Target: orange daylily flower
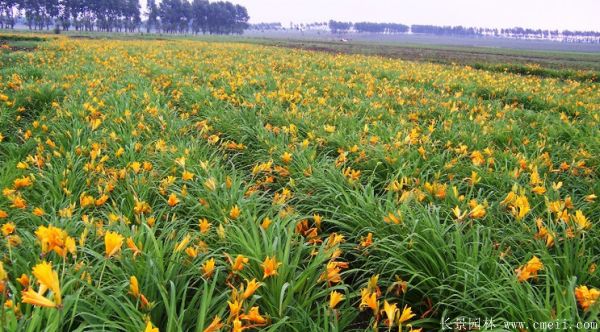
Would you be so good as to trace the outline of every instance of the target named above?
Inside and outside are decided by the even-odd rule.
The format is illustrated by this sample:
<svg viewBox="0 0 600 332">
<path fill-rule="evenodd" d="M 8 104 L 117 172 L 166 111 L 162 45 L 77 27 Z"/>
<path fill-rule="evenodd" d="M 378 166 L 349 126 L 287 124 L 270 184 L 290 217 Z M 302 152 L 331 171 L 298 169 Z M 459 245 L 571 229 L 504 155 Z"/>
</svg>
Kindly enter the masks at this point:
<svg viewBox="0 0 600 332">
<path fill-rule="evenodd" d="M 525 265 L 515 270 L 517 274 L 518 279 L 519 283 L 525 281 L 531 278 L 536 278 L 539 270 L 543 269 L 543 264 L 538 257 L 534 256 L 533 258 L 528 261 Z"/>
<path fill-rule="evenodd" d="M 131 276 L 130 279 L 130 294 L 131 294 L 136 298 L 140 296 L 139 285 L 138 280 L 135 276 Z"/>
<path fill-rule="evenodd" d="M 109 258 L 115 255 L 120 252 L 123 243 L 124 237 L 116 232 L 109 231 L 105 234 L 104 238 L 105 246 L 105 254 L 107 258 Z"/>
<path fill-rule="evenodd" d="M 45 297 L 41 294 L 37 292 L 36 292 L 32 289 L 30 288 L 22 292 L 22 302 L 24 303 L 31 304 L 36 306 L 53 308 L 57 307 L 57 304 L 51 300 Z"/>
<path fill-rule="evenodd" d="M 244 314 L 240 315 L 240 319 L 245 320 L 247 320 L 253 323 L 262 325 L 266 323 L 267 319 L 260 315 L 258 306 L 253 306 L 255 307 L 252 307 L 248 313 L 249 314 Z"/>
<path fill-rule="evenodd" d="M 587 311 L 593 306 L 597 303 L 600 298 L 600 290 L 593 288 L 589 288 L 586 286 L 580 286 L 575 289 L 575 295 L 578 302 L 581 307 L 585 311 Z"/>
<path fill-rule="evenodd" d="M 215 267 L 215 260 L 216 259 L 212 258 L 208 260 L 202 265 L 203 276 L 206 278 L 210 278 L 212 275 L 214 271 Z"/>
<path fill-rule="evenodd" d="M 156 326 L 155 328 L 150 321 L 148 321 L 145 328 L 144 332 L 159 332 L 159 330 Z"/>
<path fill-rule="evenodd" d="M 277 271 L 278 267 L 283 264 L 282 263 L 278 263 L 275 257 L 266 257 L 264 261 L 261 265 L 263 269 L 264 272 L 263 279 L 265 279 L 271 276 L 274 276 L 278 274 Z"/>
<path fill-rule="evenodd" d="M 126 241 L 126 243 L 129 249 L 132 250 L 134 257 L 135 257 L 141 254 L 141 251 L 137 246 L 134 241 L 133 239 L 134 238 L 128 237 Z"/>
<path fill-rule="evenodd" d="M 202 218 L 199 223 L 200 232 L 203 234 L 207 233 L 210 229 L 211 225 L 206 218 Z"/>
<path fill-rule="evenodd" d="M 4 236 L 7 236 L 11 234 L 15 231 L 16 227 L 16 226 L 13 222 L 9 222 L 4 224 L 3 224 L 1 228 L 1 231 Z"/>
<path fill-rule="evenodd" d="M 345 299 L 345 296 L 343 294 L 336 291 L 332 291 L 330 294 L 329 308 L 334 310 L 338 303 Z"/>
<path fill-rule="evenodd" d="M 244 267 L 244 265 L 248 263 L 249 259 L 248 258 L 243 256 L 244 255 L 238 255 L 235 260 L 236 261 L 231 262 L 232 267 L 232 271 L 242 271 Z"/>
<path fill-rule="evenodd" d="M 170 207 L 174 207 L 176 205 L 180 202 L 179 198 L 173 193 L 171 193 L 168 198 L 168 200 L 167 202 Z"/>
<path fill-rule="evenodd" d="M 397 307 L 397 304 L 393 303 L 393 304 L 388 303 L 388 301 L 384 299 L 384 307 L 382 311 L 386 315 L 388 323 L 389 328 L 390 327 L 394 324 L 396 315 L 399 310 Z"/>
<path fill-rule="evenodd" d="M 256 291 L 262 284 L 256 281 L 256 279 L 251 279 L 253 280 L 249 281 L 246 280 L 247 285 L 246 285 L 245 289 L 242 294 L 242 299 L 244 299 L 244 300 L 252 296 Z"/>
<path fill-rule="evenodd" d="M 219 316 L 215 316 L 213 320 L 209 326 L 202 331 L 205 332 L 216 332 L 220 330 L 223 326 L 223 323 L 221 323 L 221 320 Z"/>
<path fill-rule="evenodd" d="M 413 317 L 417 315 L 413 313 L 411 308 L 406 305 L 405 305 L 398 319 L 399 326 L 400 325 L 401 325 L 405 322 L 413 318 Z"/>
<path fill-rule="evenodd" d="M 236 205 L 232 207 L 230 211 L 229 216 L 231 219 L 236 220 L 240 215 L 241 211 L 237 205 Z"/>
<path fill-rule="evenodd" d="M 374 292 L 370 292 L 368 288 L 365 288 L 361 290 L 361 302 L 359 306 L 360 309 L 366 308 L 370 308 L 373 311 L 374 315 L 377 315 L 379 308 L 379 303 L 377 299 L 377 294 Z"/>
</svg>

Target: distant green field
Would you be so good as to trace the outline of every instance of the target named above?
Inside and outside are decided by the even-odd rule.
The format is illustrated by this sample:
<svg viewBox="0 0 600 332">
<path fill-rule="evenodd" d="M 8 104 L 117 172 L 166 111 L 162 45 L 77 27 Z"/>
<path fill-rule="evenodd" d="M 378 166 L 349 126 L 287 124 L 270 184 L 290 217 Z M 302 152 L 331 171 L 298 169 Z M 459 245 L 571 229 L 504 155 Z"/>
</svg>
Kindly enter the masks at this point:
<svg viewBox="0 0 600 332">
<path fill-rule="evenodd" d="M 245 40 L 247 42 L 284 47 L 330 52 L 335 53 L 372 55 L 409 60 L 423 61 L 446 64 L 456 64 L 467 65 L 484 70 L 569 79 L 598 81 L 600 76 L 600 53 L 549 51 L 535 51 L 498 48 L 433 45 L 404 44 L 385 42 L 342 42 L 313 40 L 253 38 Z"/>
</svg>

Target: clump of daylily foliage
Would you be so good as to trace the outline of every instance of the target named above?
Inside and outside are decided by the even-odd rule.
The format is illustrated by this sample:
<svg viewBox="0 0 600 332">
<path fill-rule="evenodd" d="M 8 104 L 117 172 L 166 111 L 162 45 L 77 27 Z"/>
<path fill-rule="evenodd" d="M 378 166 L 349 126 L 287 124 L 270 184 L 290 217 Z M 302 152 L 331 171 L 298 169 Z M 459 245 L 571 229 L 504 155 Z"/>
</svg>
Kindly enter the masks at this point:
<svg viewBox="0 0 600 332">
<path fill-rule="evenodd" d="M 0 54 L 0 218 L 2 254 L 0 265 L 1 319 L 3 330 L 228 331 L 261 330 L 293 331 L 436 330 L 459 318 L 482 319 L 497 324 L 565 320 L 570 323 L 598 321 L 600 281 L 596 266 L 600 255 L 600 206 L 596 197 L 600 192 L 600 84 L 526 76 L 453 66 L 289 50 L 254 45 L 177 40 L 155 41 L 74 40 L 65 37 L 43 43 L 36 51 Z"/>
</svg>

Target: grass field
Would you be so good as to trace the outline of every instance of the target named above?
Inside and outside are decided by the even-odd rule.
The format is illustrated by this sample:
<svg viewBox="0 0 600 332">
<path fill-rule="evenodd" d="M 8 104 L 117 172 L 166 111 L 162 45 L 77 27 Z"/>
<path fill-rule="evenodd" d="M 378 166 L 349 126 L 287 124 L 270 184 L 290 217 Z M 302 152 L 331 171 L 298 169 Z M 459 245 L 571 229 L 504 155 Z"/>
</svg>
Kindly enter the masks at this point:
<svg viewBox="0 0 600 332">
<path fill-rule="evenodd" d="M 460 330 L 459 320 L 486 320 L 494 330 L 537 330 L 540 322 L 558 322 L 590 330 L 599 320 L 600 204 L 600 86 L 593 73 L 594 55 L 577 54 L 577 64 L 564 67 L 540 64 L 540 72 L 497 71 L 494 66 L 517 66 L 521 63 L 482 62 L 482 68 L 444 58 L 441 63 L 405 60 L 363 55 L 336 44 L 321 52 L 259 44 L 261 40 L 201 41 L 185 38 L 154 40 L 54 37 L 43 40 L 3 35 L 0 56 L 0 215 L 3 253 L 0 269 L 2 300 L 1 325 L 5 331 L 236 331 L 249 330 L 282 331 L 434 331 L 449 326 Z M 557 52 L 539 56 L 566 64 Z M 486 58 L 509 59 L 480 49 Z"/>
</svg>

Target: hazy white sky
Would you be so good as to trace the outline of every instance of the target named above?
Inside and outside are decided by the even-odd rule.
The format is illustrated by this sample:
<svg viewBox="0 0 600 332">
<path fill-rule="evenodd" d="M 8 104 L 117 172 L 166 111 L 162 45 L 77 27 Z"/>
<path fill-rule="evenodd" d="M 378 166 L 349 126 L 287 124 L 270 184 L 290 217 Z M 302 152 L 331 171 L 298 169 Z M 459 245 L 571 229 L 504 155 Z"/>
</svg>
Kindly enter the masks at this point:
<svg viewBox="0 0 600 332">
<path fill-rule="evenodd" d="M 509 27 L 518 26 L 535 28 L 593 30 L 600 30 L 600 0 L 229 0 L 247 7 L 252 23 L 267 22 L 280 22 L 287 27 L 290 22 L 305 23 L 332 19 L 357 22 L 358 21 L 388 22 L 412 24 L 458 25 L 486 27 Z"/>
</svg>

